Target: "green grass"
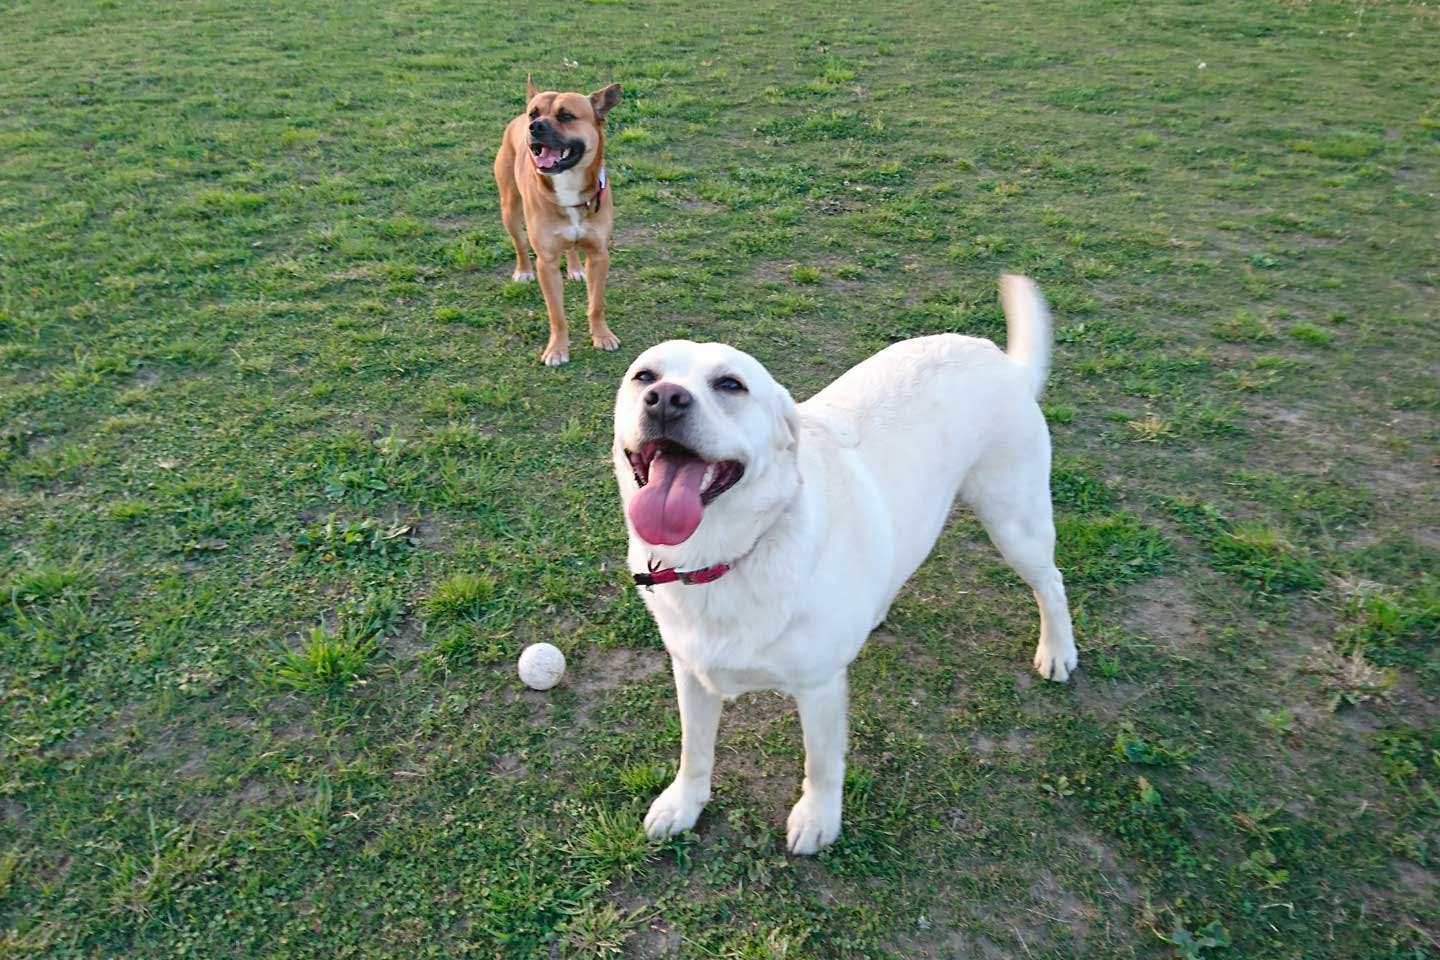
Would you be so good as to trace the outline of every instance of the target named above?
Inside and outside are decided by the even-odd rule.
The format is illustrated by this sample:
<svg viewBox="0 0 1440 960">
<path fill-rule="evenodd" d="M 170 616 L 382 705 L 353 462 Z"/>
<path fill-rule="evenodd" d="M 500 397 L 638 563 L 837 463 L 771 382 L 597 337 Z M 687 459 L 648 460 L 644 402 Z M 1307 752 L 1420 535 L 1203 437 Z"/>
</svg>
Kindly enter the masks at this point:
<svg viewBox="0 0 1440 960">
<path fill-rule="evenodd" d="M 456 574 L 437 585 L 429 599 L 429 610 L 436 616 L 457 616 L 478 614 L 492 597 L 496 586 L 493 579 L 482 575 Z"/>
<path fill-rule="evenodd" d="M 1213 568 L 1232 574 L 1262 596 L 1271 596 L 1279 592 L 1320 589 L 1323 585 L 1320 567 L 1305 550 L 1288 539 L 1283 531 L 1271 524 L 1255 521 L 1234 524 L 1208 504 L 1183 500 L 1172 503 L 1172 509 L 1177 517 L 1209 551 Z"/>
<path fill-rule="evenodd" d="M 360 680 L 373 650 L 372 639 L 348 631 L 334 633 L 321 627 L 311 629 L 298 651 L 287 652 L 279 660 L 274 669 L 274 678 L 277 683 L 301 691 L 327 689 L 348 686 Z"/>
<path fill-rule="evenodd" d="M 876 4 L 501 4 L 483 12 L 455 4 L 66 3 L 11 3 L 0 16 L 0 615 L 0 957 L 1184 957 L 1276 960 L 1437 957 L 1437 505 L 1440 116 L 1433 76 L 1440 24 L 1432 3 Z M 886 342 L 945 329 L 1003 338 L 994 280 L 1002 269 L 1034 275 L 1055 307 L 1057 349 L 1044 404 L 1054 432 L 1058 548 L 1074 604 L 1083 667 L 1065 689 L 1033 679 L 1034 603 L 961 512 L 855 666 L 845 833 L 813 862 L 783 854 L 784 817 L 802 775 L 799 727 L 788 704 L 752 695 L 726 712 L 713 802 L 696 834 L 653 845 L 639 831 L 645 806 L 672 773 L 680 734 L 663 654 L 629 579 L 607 442 L 615 384 L 636 351 L 670 336 L 724 340 L 756 354 L 802 399 Z M 620 353 L 578 347 L 568 368 L 541 369 L 545 306 L 534 284 L 514 284 L 488 166 L 530 70 L 543 87 L 625 86 L 607 152 L 619 224 L 607 301 Z M 520 688 L 514 658 L 539 639 L 566 651 L 568 681 L 543 696 Z"/>
</svg>

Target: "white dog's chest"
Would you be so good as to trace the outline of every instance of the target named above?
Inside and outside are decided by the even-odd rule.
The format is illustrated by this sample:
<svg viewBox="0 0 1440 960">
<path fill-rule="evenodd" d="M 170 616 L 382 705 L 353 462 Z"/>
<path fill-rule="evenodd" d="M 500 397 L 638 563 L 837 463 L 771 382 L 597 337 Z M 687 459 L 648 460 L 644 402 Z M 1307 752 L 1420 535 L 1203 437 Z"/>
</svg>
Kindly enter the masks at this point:
<svg viewBox="0 0 1440 960">
<path fill-rule="evenodd" d="M 736 651 L 730 648 L 722 650 L 700 648 L 685 644 L 673 645 L 667 641 L 666 645 L 671 655 L 684 665 L 709 690 L 730 700 L 745 693 L 763 690 L 789 690 L 791 678 L 779 663 L 766 663 L 765 658 L 735 658 Z"/>
<path fill-rule="evenodd" d="M 699 678 L 706 688 L 725 697 L 734 697 L 746 692 L 764 689 L 782 689 L 787 685 L 783 654 L 786 644 L 783 634 L 777 635 L 778 623 L 767 630 L 753 622 L 747 623 L 727 616 L 716 622 L 705 616 L 694 616 L 694 611 L 670 606 L 669 599 L 650 595 L 646 599 L 670 656 Z M 671 586 L 654 588 L 694 590 L 708 588 Z"/>
<path fill-rule="evenodd" d="M 841 669 L 853 659 L 864 640 L 865 631 L 826 629 L 809 617 L 793 620 L 776 610 L 768 617 L 763 607 L 752 603 L 736 608 L 747 615 L 723 618 L 722 622 L 663 609 L 663 604 L 650 604 L 668 652 L 711 691 L 729 699 L 752 691 L 773 690 L 791 693 Z M 847 610 L 842 616 L 853 621 L 855 616 Z"/>
</svg>

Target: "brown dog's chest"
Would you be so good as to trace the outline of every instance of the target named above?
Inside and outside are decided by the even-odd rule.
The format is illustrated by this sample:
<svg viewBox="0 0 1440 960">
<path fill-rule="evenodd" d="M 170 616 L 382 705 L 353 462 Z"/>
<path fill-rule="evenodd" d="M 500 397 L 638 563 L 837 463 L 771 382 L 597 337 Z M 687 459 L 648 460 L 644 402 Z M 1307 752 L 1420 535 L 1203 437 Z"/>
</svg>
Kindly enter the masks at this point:
<svg viewBox="0 0 1440 960">
<path fill-rule="evenodd" d="M 542 225 L 563 240 L 574 243 L 591 236 L 599 238 L 608 236 L 608 230 L 599 231 L 600 213 L 585 202 L 592 198 L 594 191 L 577 175 L 573 182 L 569 181 L 570 173 L 556 178 L 552 185 L 553 205 L 559 208 L 554 211 L 542 210 Z"/>
<path fill-rule="evenodd" d="M 575 173 L 553 177 L 548 185 L 537 182 L 539 174 L 522 190 L 527 228 L 537 244 L 548 240 L 566 246 L 579 244 L 608 243 L 612 220 L 608 203 L 587 204 L 595 195 L 594 178 Z"/>
</svg>

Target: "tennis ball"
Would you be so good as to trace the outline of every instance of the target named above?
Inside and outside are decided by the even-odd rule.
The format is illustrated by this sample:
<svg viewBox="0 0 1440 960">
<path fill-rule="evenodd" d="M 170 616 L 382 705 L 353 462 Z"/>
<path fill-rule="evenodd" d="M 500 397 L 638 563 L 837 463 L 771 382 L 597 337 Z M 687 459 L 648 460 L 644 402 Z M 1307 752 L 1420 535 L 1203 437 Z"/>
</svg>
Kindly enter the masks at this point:
<svg viewBox="0 0 1440 960">
<path fill-rule="evenodd" d="M 518 673 L 521 680 L 529 687 L 536 690 L 547 690 L 559 683 L 566 669 L 566 662 L 563 653 L 554 645 L 547 643 L 536 643 L 525 648 L 518 659 Z"/>
</svg>

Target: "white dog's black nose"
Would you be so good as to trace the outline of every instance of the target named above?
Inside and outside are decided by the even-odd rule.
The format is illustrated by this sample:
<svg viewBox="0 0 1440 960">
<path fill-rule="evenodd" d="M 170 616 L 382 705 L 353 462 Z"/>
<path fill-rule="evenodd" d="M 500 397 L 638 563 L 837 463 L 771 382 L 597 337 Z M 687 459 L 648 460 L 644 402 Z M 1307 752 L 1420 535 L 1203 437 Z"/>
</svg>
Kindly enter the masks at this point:
<svg viewBox="0 0 1440 960">
<path fill-rule="evenodd" d="M 669 383 L 660 383 L 648 390 L 643 397 L 649 415 L 662 420 L 674 420 L 684 415 L 692 403 L 692 395 L 684 387 Z"/>
</svg>

